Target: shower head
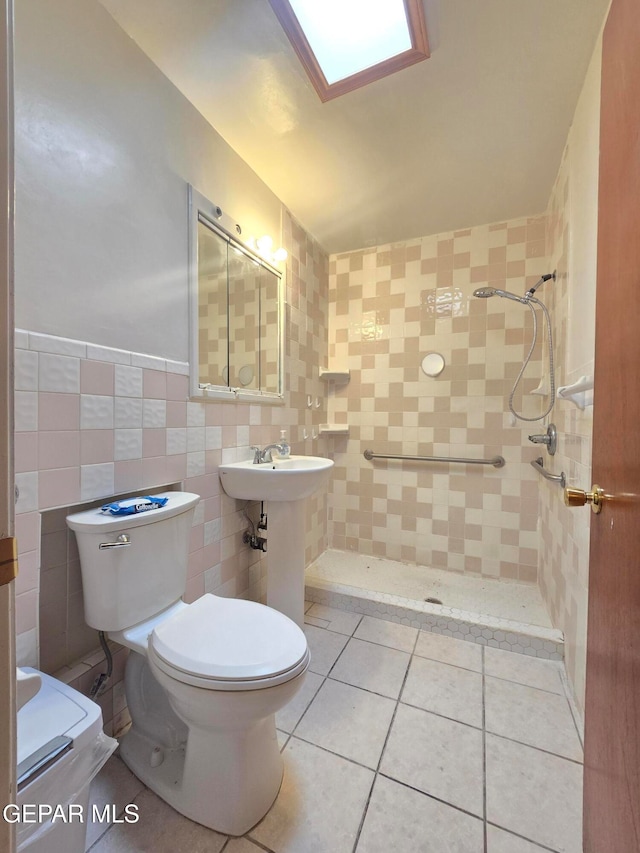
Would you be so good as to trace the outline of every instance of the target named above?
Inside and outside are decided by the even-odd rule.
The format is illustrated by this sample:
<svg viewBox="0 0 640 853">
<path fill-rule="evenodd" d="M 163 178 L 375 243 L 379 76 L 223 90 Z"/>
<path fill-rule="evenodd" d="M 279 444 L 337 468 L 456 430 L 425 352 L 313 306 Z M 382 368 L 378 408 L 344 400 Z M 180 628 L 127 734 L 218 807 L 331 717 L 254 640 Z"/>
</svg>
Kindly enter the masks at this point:
<svg viewBox="0 0 640 853">
<path fill-rule="evenodd" d="M 556 272 L 554 269 L 554 272 L 549 274 L 545 274 L 541 276 L 537 283 L 534 285 L 526 292 L 525 297 L 528 299 L 534 296 L 535 292 L 545 283 L 549 280 L 556 281 Z"/>
<path fill-rule="evenodd" d="M 552 273 L 543 275 L 522 297 L 512 293 L 497 288 L 489 287 L 479 288 L 473 291 L 473 297 L 486 298 L 494 296 L 498 296 L 516 301 L 526 305 L 529 302 L 534 302 L 539 305 L 538 300 L 534 298 L 535 293 L 543 284 L 549 280 L 556 280 L 556 271 Z"/>
<path fill-rule="evenodd" d="M 529 301 L 524 297 L 521 297 L 515 294 L 499 289 L 491 287 L 486 287 L 477 289 L 473 292 L 473 296 L 481 298 L 488 298 L 494 296 L 510 299 L 525 304 Z"/>
</svg>

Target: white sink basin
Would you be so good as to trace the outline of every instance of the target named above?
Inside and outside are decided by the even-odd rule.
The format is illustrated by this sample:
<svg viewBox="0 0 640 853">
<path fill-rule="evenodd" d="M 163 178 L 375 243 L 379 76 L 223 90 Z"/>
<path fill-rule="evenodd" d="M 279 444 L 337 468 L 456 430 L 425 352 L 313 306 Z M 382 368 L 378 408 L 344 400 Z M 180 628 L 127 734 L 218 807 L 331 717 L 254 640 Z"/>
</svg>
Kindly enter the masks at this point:
<svg viewBox="0 0 640 853">
<path fill-rule="evenodd" d="M 273 462 L 258 464 L 248 461 L 223 464 L 219 466 L 220 479 L 225 492 L 236 499 L 289 502 L 303 499 L 314 493 L 327 481 L 330 469 L 334 466 L 333 460 L 321 457 L 293 455 L 285 459 L 274 458 Z"/>
</svg>

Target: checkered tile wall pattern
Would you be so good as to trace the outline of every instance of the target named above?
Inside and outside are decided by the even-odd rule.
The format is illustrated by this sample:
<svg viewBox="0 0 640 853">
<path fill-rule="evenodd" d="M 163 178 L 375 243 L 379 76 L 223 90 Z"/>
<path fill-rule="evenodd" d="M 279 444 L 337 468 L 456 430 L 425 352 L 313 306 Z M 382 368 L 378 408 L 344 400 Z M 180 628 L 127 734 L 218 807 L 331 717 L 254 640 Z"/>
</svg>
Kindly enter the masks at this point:
<svg viewBox="0 0 640 853">
<path fill-rule="evenodd" d="M 491 286 L 521 294 L 547 270 L 544 216 L 483 226 L 335 256 L 330 260 L 329 366 L 350 369 L 349 384 L 335 385 L 329 399 L 329 420 L 350 425 L 349 438 L 334 438 L 335 463 L 330 500 L 330 544 L 335 547 L 462 572 L 535 582 L 538 574 L 538 476 L 528 463 L 539 454 L 526 438 L 541 426 L 516 422 L 508 412 L 508 396 L 532 341 L 532 314 L 526 306 L 501 298 L 482 299 L 471 296 L 475 288 Z M 516 409 L 531 418 L 542 411 L 547 398 L 531 394 L 549 374 L 540 339 L 514 402 Z M 378 453 L 486 458 L 501 453 L 507 462 L 504 468 L 452 464 L 366 461 L 362 454 L 367 447 Z M 426 376 L 420 367 L 423 356 L 433 351 L 443 354 L 447 366 L 437 379 Z"/>
</svg>

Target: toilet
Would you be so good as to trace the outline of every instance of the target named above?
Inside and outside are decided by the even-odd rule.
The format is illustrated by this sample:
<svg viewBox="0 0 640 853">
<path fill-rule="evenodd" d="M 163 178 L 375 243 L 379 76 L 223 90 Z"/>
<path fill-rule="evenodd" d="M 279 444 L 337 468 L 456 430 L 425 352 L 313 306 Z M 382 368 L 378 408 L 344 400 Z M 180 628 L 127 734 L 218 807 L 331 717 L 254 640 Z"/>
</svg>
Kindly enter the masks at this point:
<svg viewBox="0 0 640 853">
<path fill-rule="evenodd" d="M 284 768 L 276 736 L 275 715 L 300 689 L 310 660 L 305 634 L 290 618 L 259 603 L 206 594 L 190 605 L 181 600 L 186 581 L 189 537 L 198 494 L 165 491 L 165 506 L 128 516 L 110 516 L 95 508 L 67 516 L 67 524 L 76 534 L 80 556 L 86 623 L 130 649 L 125 675 L 125 691 L 133 726 L 121 741 L 120 755 L 137 777 L 175 809 L 191 819 L 223 834 L 242 835 L 261 819 L 276 799 Z"/>
</svg>

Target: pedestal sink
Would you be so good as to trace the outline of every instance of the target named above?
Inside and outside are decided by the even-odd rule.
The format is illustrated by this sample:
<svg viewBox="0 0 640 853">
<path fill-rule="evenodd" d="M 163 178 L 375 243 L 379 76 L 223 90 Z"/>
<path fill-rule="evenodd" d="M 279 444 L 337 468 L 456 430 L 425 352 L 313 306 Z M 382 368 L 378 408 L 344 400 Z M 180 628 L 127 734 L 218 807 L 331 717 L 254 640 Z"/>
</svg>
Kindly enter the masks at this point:
<svg viewBox="0 0 640 853">
<path fill-rule="evenodd" d="M 219 466 L 220 481 L 225 491 L 232 498 L 266 502 L 268 519 L 268 554 L 267 605 L 286 614 L 301 627 L 304 621 L 305 516 L 304 500 L 322 487 L 327 480 L 334 461 L 326 458 L 309 456 L 291 456 L 284 459 L 276 459 L 272 462 L 256 464 L 250 461 L 223 464 Z"/>
</svg>

